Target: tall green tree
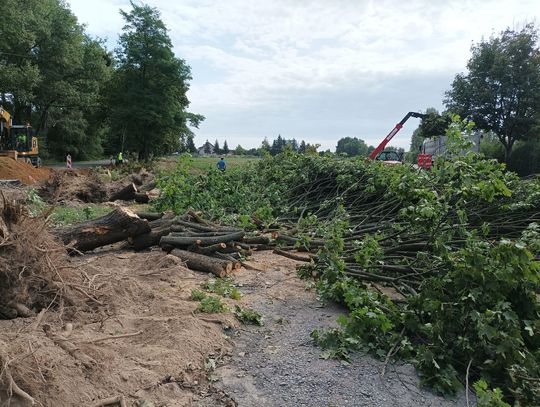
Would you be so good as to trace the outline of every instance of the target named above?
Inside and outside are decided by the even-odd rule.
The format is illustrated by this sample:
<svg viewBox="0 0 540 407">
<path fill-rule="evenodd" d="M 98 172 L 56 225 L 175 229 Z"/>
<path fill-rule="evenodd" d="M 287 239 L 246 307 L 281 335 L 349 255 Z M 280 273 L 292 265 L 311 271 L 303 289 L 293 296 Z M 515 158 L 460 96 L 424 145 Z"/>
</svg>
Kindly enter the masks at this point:
<svg viewBox="0 0 540 407">
<path fill-rule="evenodd" d="M 214 148 L 213 152 L 218 155 L 222 153 L 222 149 L 220 147 L 218 140 L 216 139 L 214 144 Z"/>
<path fill-rule="evenodd" d="M 364 141 L 355 137 L 354 138 L 346 137 L 339 140 L 336 147 L 336 154 L 346 154 L 349 156 L 367 156 L 368 147 Z"/>
<path fill-rule="evenodd" d="M 222 150 L 221 150 L 223 154 L 228 154 L 230 151 L 230 149 L 229 149 L 227 141 L 225 140 L 223 144 Z"/>
<path fill-rule="evenodd" d="M 540 122 L 540 51 L 538 45 L 538 31 L 532 23 L 520 30 L 507 29 L 498 36 L 490 38 L 472 46 L 472 55 L 467 65 L 468 72 L 456 75 L 450 90 L 446 94 L 446 105 L 450 111 L 464 117 L 471 117 L 479 129 L 491 131 L 495 134 L 505 150 L 505 162 L 509 159 L 515 141 L 528 139 Z"/>
<path fill-rule="evenodd" d="M 140 159 L 147 159 L 152 155 L 172 152 L 178 149 L 181 135 L 191 133 L 188 125 L 196 127 L 205 117 L 187 112 L 189 101 L 186 94 L 189 88 L 189 82 L 192 78 L 190 68 L 185 61 L 176 57 L 172 50 L 172 44 L 158 10 L 147 5 L 137 5 L 132 2 L 130 12 L 120 11 L 126 23 L 119 41 L 119 47 L 116 52 L 118 63 L 110 85 L 109 102 L 111 109 L 111 144 L 120 149 L 137 151 Z"/>
<path fill-rule="evenodd" d="M 92 39 L 84 33 L 84 28 L 62 0 L 2 0 L 1 39 L 0 44 L 0 92 L 3 106 L 11 112 L 15 123 L 30 122 L 41 140 L 41 153 L 47 145 L 48 151 L 59 158 L 69 152 L 77 159 L 101 154 L 101 140 L 104 132 L 101 95 L 111 71 L 111 59 L 100 42 Z"/>
</svg>

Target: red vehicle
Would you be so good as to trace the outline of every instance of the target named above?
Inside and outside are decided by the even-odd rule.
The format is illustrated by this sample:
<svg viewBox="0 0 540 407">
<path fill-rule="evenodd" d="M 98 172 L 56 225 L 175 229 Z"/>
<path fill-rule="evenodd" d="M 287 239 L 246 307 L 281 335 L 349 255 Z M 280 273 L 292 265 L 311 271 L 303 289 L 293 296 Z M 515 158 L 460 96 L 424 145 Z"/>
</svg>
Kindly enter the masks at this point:
<svg viewBox="0 0 540 407">
<path fill-rule="evenodd" d="M 413 112 L 408 112 L 406 116 L 400 121 L 375 149 L 368 157 L 371 160 L 377 160 L 382 161 L 388 164 L 402 164 L 402 158 L 397 152 L 393 151 L 383 150 L 386 146 L 391 140 L 399 131 L 410 117 L 420 118 L 423 119 L 426 115 L 421 113 Z"/>
</svg>

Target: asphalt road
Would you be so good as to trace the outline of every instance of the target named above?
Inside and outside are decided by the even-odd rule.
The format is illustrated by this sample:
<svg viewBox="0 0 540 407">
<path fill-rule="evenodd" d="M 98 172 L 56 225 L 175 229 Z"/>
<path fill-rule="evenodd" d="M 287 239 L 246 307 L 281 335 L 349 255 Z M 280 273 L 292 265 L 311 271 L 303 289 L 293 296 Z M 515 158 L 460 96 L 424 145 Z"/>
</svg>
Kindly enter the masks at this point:
<svg viewBox="0 0 540 407">
<path fill-rule="evenodd" d="M 97 160 L 95 161 L 76 161 L 72 162 L 72 168 L 86 168 L 102 166 L 106 166 L 110 164 L 110 160 Z M 57 168 L 66 168 L 66 164 L 64 163 L 55 163 L 57 164 L 45 165 L 46 167 Z"/>
</svg>

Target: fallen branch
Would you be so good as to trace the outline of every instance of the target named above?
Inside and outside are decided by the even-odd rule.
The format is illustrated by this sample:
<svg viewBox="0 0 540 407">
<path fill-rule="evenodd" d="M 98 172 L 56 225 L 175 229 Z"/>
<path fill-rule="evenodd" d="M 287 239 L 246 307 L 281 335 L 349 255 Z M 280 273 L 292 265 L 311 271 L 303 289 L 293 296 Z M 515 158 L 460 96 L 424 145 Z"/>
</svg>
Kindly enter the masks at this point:
<svg viewBox="0 0 540 407">
<path fill-rule="evenodd" d="M 8 382 L 8 393 L 10 397 L 13 393 L 28 401 L 31 405 L 35 405 L 35 399 L 19 387 L 14 380 L 11 373 L 9 368 L 6 363 L 3 369 Z"/>
<path fill-rule="evenodd" d="M 74 358 L 82 363 L 86 368 L 91 369 L 97 364 L 96 361 L 84 353 L 75 345 L 69 341 L 65 339 L 59 337 L 53 334 L 51 328 L 48 324 L 43 325 L 43 329 L 47 337 L 51 340 L 57 345 L 69 354 Z"/>
<path fill-rule="evenodd" d="M 96 343 L 110 340 L 114 340 L 124 338 L 131 337 L 139 335 L 143 333 L 143 331 L 138 331 L 134 333 L 132 333 L 119 335 L 106 337 L 96 339 L 88 341 L 79 342 L 79 343 L 86 344 L 92 344 Z"/>
<path fill-rule="evenodd" d="M 285 251 L 279 249 L 275 249 L 274 248 L 273 253 L 298 261 L 309 262 L 311 262 L 312 258 L 313 257 L 308 257 L 297 255 L 296 254 Z"/>
</svg>

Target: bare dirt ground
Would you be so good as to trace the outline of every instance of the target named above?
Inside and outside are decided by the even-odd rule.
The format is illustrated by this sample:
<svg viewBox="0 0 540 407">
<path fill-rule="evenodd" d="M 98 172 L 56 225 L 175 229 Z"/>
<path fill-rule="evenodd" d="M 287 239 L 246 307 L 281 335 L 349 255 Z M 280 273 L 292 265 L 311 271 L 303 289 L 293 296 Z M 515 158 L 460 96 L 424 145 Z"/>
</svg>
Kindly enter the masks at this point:
<svg viewBox="0 0 540 407">
<path fill-rule="evenodd" d="M 15 369 L 18 358 L 30 359 L 31 369 L 25 372 L 29 381 L 17 383 L 45 406 L 90 406 L 111 396 L 124 395 L 129 406 L 445 406 L 464 405 L 463 401 L 447 401 L 418 388 L 418 381 L 411 366 L 390 367 L 384 379 L 378 377 L 383 364 L 369 357 L 355 356 L 350 365 L 320 358 L 320 350 L 312 345 L 309 335 L 312 329 L 331 326 L 341 311 L 337 306 L 322 307 L 312 290 L 306 290 L 305 283 L 296 277 L 294 261 L 266 252 L 256 253 L 250 263 L 261 271 L 241 269 L 234 278 L 244 296 L 240 301 L 226 300 L 231 307 L 236 303 L 254 308 L 265 316 L 265 326 L 259 327 L 241 326 L 232 314 L 194 314 L 197 303 L 189 299 L 191 290 L 207 280 L 207 275 L 185 269 L 177 259 L 158 250 L 144 253 L 104 250 L 99 253 L 69 259 L 70 264 L 81 276 L 80 286 L 89 294 L 88 308 L 70 312 L 48 311 L 40 324 L 49 326 L 95 362 L 92 366 L 85 366 L 81 359 L 68 353 L 45 335 L 41 327 L 36 328 L 36 318 L 0 321 L 0 340 L 20 343 L 21 352 L 12 364 Z M 10 406 L 25 406 L 30 404 L 14 397 Z"/>
</svg>

